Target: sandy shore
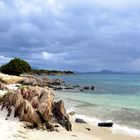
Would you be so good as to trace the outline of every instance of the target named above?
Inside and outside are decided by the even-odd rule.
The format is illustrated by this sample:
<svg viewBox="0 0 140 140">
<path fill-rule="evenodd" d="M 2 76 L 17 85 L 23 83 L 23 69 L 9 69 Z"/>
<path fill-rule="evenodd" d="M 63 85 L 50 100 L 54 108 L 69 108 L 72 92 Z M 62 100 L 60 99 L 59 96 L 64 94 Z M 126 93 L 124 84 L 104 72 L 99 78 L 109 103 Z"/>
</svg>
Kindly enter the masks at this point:
<svg viewBox="0 0 140 140">
<path fill-rule="evenodd" d="M 67 131 L 63 128 L 61 126 L 58 128 L 59 132 L 47 132 L 47 130 L 28 129 L 25 129 L 23 123 L 19 122 L 17 118 L 13 118 L 13 114 L 8 120 L 5 120 L 6 116 L 6 111 L 0 111 L 0 132 L 1 136 L 0 139 L 5 140 L 48 140 L 46 139 L 53 140 L 93 140 L 93 139 L 96 140 L 140 140 L 140 137 L 134 137 L 126 135 L 118 134 L 113 134 L 110 129 L 105 128 L 101 128 L 97 126 L 86 124 L 79 124 L 74 122 L 74 118 L 71 117 L 70 119 L 72 123 L 72 131 L 70 132 Z M 89 128 L 90 130 L 90 131 L 88 130 Z M 1 105 L 0 107 L 1 109 Z"/>
<path fill-rule="evenodd" d="M 48 140 L 46 139 L 53 140 L 85 140 L 117 140 L 140 140 L 140 137 L 134 137 L 126 135 L 118 134 L 112 134 L 111 130 L 110 130 L 106 128 L 100 128 L 100 127 L 87 124 L 79 124 L 75 123 L 73 119 L 71 119 L 72 121 L 73 126 L 73 130 L 71 132 L 67 132 L 64 128 L 61 127 L 59 132 L 49 132 L 41 130 L 30 130 L 27 132 L 28 138 L 30 140 Z M 90 131 L 87 129 L 88 127 L 90 130 Z"/>
<path fill-rule="evenodd" d="M 6 120 L 5 119 L 6 113 L 7 115 L 6 111 L 0 111 L 0 132 L 1 136 L 0 139 L 5 140 L 48 140 L 46 139 L 53 140 L 93 140 L 93 139 L 96 140 L 140 140 L 140 137 L 132 137 L 127 135 L 117 134 L 112 134 L 111 129 L 101 128 L 100 127 L 87 124 L 81 124 L 75 123 L 73 118 L 71 118 L 73 128 L 71 132 L 66 131 L 64 128 L 60 127 L 58 128 L 59 132 L 48 132 L 45 130 L 27 129 L 26 130 L 23 126 L 23 123 L 19 122 L 18 119 L 13 118 L 13 116 L 12 116 Z M 89 128 L 90 130 L 90 131 L 88 130 Z"/>
<path fill-rule="evenodd" d="M 0 109 L 0 139 L 3 140 L 23 140 L 28 139 L 27 133 L 25 133 L 29 130 L 24 129 L 23 124 L 21 121 L 20 123 L 18 118 L 14 118 L 12 113 L 11 116 L 6 120 L 7 111 L 5 110 L 1 111 Z M 1 110 L 1 105 L 0 108 Z"/>
</svg>

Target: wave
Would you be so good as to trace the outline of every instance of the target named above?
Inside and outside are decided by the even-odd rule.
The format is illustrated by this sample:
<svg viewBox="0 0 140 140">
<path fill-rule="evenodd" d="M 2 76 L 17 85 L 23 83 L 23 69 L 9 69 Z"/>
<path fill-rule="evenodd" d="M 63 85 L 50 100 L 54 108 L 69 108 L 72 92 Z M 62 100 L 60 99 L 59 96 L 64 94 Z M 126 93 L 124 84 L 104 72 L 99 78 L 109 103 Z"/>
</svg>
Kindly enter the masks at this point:
<svg viewBox="0 0 140 140">
<path fill-rule="evenodd" d="M 132 136 L 140 137 L 140 130 L 133 128 L 128 127 L 123 125 L 121 125 L 114 123 L 112 128 L 111 129 L 112 133 L 115 134 L 122 134 Z M 86 121 L 88 124 L 93 125 L 98 125 L 99 122 L 103 122 L 104 120 L 99 119 L 95 117 L 91 117 L 93 118 L 83 115 L 79 114 L 75 114 L 75 118 L 80 118 Z M 70 108 L 66 111 L 69 112 L 73 111 L 76 109 L 74 108 Z M 110 121 L 113 122 L 112 120 L 108 120 L 110 123 Z"/>
</svg>

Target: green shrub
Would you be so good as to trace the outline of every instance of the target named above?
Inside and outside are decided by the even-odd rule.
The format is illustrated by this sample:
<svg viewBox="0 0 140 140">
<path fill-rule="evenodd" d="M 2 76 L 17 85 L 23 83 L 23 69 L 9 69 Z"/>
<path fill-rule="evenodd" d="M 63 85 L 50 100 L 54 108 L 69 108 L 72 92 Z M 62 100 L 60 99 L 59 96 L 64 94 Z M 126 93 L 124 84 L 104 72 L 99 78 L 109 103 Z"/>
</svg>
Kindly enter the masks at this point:
<svg viewBox="0 0 140 140">
<path fill-rule="evenodd" d="M 8 63 L 4 65 L 2 65 L 0 69 L 2 73 L 13 75 L 18 75 L 18 76 L 22 73 L 31 71 L 31 67 L 27 62 L 23 60 L 18 58 L 15 58 L 13 59 Z"/>
</svg>

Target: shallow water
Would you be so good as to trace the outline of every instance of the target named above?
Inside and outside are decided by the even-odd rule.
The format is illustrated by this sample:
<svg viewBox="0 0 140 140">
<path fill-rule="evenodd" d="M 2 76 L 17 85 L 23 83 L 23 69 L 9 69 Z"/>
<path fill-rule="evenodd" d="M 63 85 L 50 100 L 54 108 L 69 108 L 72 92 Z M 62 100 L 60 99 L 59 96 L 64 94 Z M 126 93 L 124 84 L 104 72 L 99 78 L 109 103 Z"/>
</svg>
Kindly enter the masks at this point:
<svg viewBox="0 0 140 140">
<path fill-rule="evenodd" d="M 97 118 L 103 120 L 113 120 L 114 123 L 136 129 L 140 130 L 140 75 L 123 75 L 97 74 L 89 74 L 91 75 L 85 74 L 80 74 L 82 75 L 61 76 L 51 76 L 51 78 L 59 78 L 63 79 L 67 83 L 85 85 L 94 85 L 96 89 L 92 92 L 88 92 L 84 93 L 76 92 L 71 93 L 67 92 L 62 94 L 61 92 L 56 92 L 56 97 L 64 99 L 67 109 L 72 109 L 76 111 L 77 113 L 81 114 L 90 118 Z"/>
</svg>

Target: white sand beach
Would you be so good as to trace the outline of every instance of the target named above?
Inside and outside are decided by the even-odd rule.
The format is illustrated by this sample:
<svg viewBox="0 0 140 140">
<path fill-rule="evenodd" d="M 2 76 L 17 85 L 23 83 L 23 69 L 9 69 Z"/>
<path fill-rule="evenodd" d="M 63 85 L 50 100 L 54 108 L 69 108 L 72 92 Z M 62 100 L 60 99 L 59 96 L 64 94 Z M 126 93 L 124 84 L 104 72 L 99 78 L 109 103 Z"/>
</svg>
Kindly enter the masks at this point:
<svg viewBox="0 0 140 140">
<path fill-rule="evenodd" d="M 0 138 L 2 140 L 22 140 L 27 139 L 26 129 L 24 129 L 23 124 L 24 123 L 19 122 L 18 118 L 14 118 L 12 113 L 11 115 L 12 116 L 7 119 L 9 120 L 6 120 L 7 111 L 6 110 L 2 110 L 1 112 L 0 110 L 0 135 L 1 133 Z M 1 109 L 1 105 L 0 107 Z"/>
</svg>

